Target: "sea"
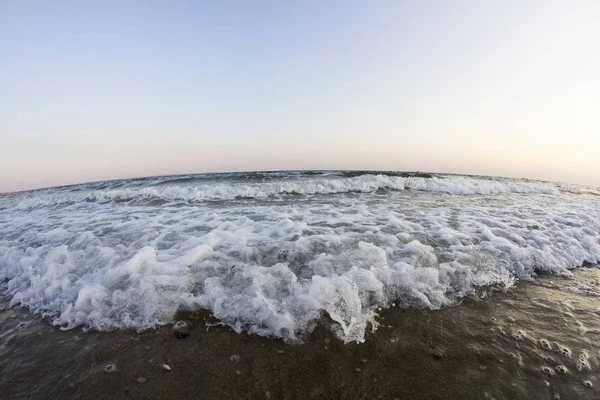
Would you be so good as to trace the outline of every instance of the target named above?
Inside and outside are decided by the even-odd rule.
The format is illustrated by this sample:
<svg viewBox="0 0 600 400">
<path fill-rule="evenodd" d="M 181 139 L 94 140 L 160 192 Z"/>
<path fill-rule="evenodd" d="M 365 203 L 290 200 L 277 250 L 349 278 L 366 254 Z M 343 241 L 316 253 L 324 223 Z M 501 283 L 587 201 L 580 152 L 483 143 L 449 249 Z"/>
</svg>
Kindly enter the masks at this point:
<svg viewBox="0 0 600 400">
<path fill-rule="evenodd" d="M 270 171 L 167 176 L 106 181 L 0 195 L 0 387 L 9 398 L 279 398 L 478 398 L 571 399 L 600 398 L 600 204 L 600 188 L 521 179 L 389 171 Z"/>
</svg>

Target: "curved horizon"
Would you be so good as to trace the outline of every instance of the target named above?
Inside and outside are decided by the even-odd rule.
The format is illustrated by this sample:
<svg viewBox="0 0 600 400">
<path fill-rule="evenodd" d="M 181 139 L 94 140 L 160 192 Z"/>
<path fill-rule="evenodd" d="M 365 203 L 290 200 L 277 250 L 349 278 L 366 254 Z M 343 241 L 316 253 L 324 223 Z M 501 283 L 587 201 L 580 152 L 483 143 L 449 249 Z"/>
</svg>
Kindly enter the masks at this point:
<svg viewBox="0 0 600 400">
<path fill-rule="evenodd" d="M 444 176 L 450 176 L 476 178 L 488 178 L 519 181 L 520 180 L 559 185 L 568 185 L 593 188 L 600 188 L 600 185 L 592 185 L 578 184 L 525 177 L 515 177 L 496 175 L 483 175 L 468 173 L 461 173 L 432 171 L 410 170 L 384 170 L 362 169 L 282 169 L 268 170 L 227 171 L 218 171 L 166 174 L 127 177 L 111 179 L 104 179 L 63 184 L 11 191 L 0 192 L 0 195 L 5 194 L 13 194 L 47 189 L 64 188 L 83 185 L 135 180 L 146 180 L 162 178 L 171 178 L 188 176 L 211 175 L 266 173 L 301 172 L 363 172 L 365 176 L 366 174 L 381 175 L 388 175 L 385 173 L 406 174 L 419 174 L 432 175 L 431 177 Z M 416 178 L 423 178 L 428 179 L 429 177 L 413 176 Z"/>
</svg>

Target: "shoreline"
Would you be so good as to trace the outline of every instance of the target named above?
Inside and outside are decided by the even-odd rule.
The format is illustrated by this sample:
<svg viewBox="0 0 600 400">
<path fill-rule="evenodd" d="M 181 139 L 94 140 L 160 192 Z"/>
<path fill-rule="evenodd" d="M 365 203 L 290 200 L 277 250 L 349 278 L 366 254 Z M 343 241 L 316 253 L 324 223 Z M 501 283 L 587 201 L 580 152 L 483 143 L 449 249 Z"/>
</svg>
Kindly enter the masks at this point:
<svg viewBox="0 0 600 400">
<path fill-rule="evenodd" d="M 600 285 L 600 268 L 576 269 L 574 280 L 542 275 L 533 282 L 522 282 L 505 293 L 499 292 L 483 300 L 465 300 L 459 305 L 435 311 L 393 308 L 381 312 L 378 331 L 367 334 L 365 343 L 343 343 L 321 322 L 302 344 L 286 344 L 280 340 L 234 332 L 225 326 L 206 326 L 207 313 L 198 313 L 191 319 L 193 326 L 188 338 L 178 339 L 170 325 L 139 333 L 131 331 L 87 332 L 80 328 L 64 332 L 22 309 L 0 310 L 0 367 L 3 392 L 10 398 L 83 398 L 217 398 L 274 399 L 318 398 L 503 399 L 593 399 L 599 395 L 600 379 L 594 372 L 598 365 L 600 346 L 593 329 L 600 331 L 600 319 L 596 313 L 597 299 L 584 292 L 576 293 L 570 289 L 573 283 L 589 287 L 590 282 Z M 590 369 L 576 370 L 581 354 L 586 354 Z M 569 358 L 559 352 L 561 346 L 571 350 Z M 541 348 L 540 339 L 548 340 L 550 349 Z M 591 331 L 582 333 L 582 326 L 587 326 Z M 566 373 L 560 373 L 560 366 L 566 367 Z"/>
</svg>

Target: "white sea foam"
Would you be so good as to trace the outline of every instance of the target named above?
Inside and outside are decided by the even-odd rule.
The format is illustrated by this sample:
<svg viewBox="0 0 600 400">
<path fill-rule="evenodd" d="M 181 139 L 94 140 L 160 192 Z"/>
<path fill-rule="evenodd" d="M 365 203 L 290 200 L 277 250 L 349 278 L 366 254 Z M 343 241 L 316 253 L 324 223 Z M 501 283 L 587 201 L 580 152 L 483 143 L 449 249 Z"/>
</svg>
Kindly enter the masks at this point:
<svg viewBox="0 0 600 400">
<path fill-rule="evenodd" d="M 90 190 L 79 192 L 57 193 L 49 195 L 39 196 L 35 193 L 22 195 L 17 206 L 21 209 L 25 209 L 69 203 L 91 201 L 103 202 L 141 200 L 180 201 L 195 202 L 217 200 L 231 200 L 241 198 L 255 198 L 262 199 L 274 196 L 330 194 L 357 192 L 375 192 L 382 189 L 403 191 L 409 190 L 460 195 L 490 195 L 510 193 L 526 194 L 531 193 L 556 194 L 560 192 L 557 186 L 550 184 L 504 180 L 478 179 L 462 177 L 429 178 L 403 177 L 370 174 L 345 179 L 326 177 L 287 181 L 283 180 L 274 182 L 246 183 L 241 182 L 191 185 L 158 185 L 139 188 L 123 188 L 107 190 Z"/>
<path fill-rule="evenodd" d="M 0 209 L 0 281 L 13 306 L 24 305 L 66 329 L 81 325 L 102 330 L 125 328 L 144 329 L 171 322 L 179 310 L 207 309 L 232 329 L 293 340 L 310 331 L 322 316 L 329 318 L 337 335 L 345 341 L 363 341 L 367 330 L 376 327 L 377 310 L 392 305 L 437 309 L 490 287 L 508 288 L 519 279 L 531 279 L 538 270 L 569 276 L 571 267 L 600 261 L 600 203 L 595 197 L 561 192 L 551 184 L 461 178 L 427 179 L 366 175 L 352 178 L 305 179 L 283 182 L 172 186 L 112 189 L 79 192 L 69 189 L 30 193 L 5 200 Z M 280 201 L 271 197 L 293 192 L 297 194 Z M 243 197 L 253 199 L 215 202 L 201 200 L 233 199 Z M 149 202 L 118 201 L 147 198 Z M 167 202 L 155 204 L 157 197 Z M 380 188 L 396 189 L 381 193 Z"/>
</svg>

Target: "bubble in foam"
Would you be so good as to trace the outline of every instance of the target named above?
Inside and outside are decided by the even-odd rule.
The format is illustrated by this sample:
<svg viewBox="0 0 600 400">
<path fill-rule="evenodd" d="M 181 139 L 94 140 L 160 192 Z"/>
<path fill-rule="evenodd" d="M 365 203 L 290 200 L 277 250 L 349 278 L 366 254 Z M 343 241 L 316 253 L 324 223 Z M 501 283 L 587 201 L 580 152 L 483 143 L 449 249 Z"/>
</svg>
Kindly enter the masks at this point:
<svg viewBox="0 0 600 400">
<path fill-rule="evenodd" d="M 546 366 L 543 366 L 542 369 L 543 372 L 548 375 L 551 376 L 555 375 L 555 371 L 550 367 Z"/>
<path fill-rule="evenodd" d="M 559 365 L 555 367 L 556 371 L 562 374 L 567 374 L 569 372 L 567 367 L 563 365 Z"/>
<path fill-rule="evenodd" d="M 557 352 L 565 357 L 566 357 L 570 358 L 572 354 L 571 350 L 565 346 L 560 344 L 558 344 Z"/>
<path fill-rule="evenodd" d="M 112 373 L 118 370 L 115 364 L 107 364 L 104 369 L 104 371 L 108 373 Z"/>
<path fill-rule="evenodd" d="M 518 331 L 513 332 L 511 336 L 515 339 L 521 341 L 522 341 L 525 339 L 526 335 L 525 331 L 521 330 L 516 330 Z"/>
<path fill-rule="evenodd" d="M 580 372 L 587 370 L 591 370 L 591 367 L 589 362 L 588 355 L 586 352 L 582 352 L 578 357 L 576 363 L 576 369 L 579 373 Z"/>
<path fill-rule="evenodd" d="M 538 340 L 538 346 L 545 350 L 551 350 L 552 348 L 552 347 L 549 341 L 545 339 L 541 338 L 543 339 Z"/>
<path fill-rule="evenodd" d="M 545 361 L 549 363 L 556 363 L 554 357 L 553 357 L 549 355 L 543 355 L 542 357 L 544 361 Z"/>
</svg>

